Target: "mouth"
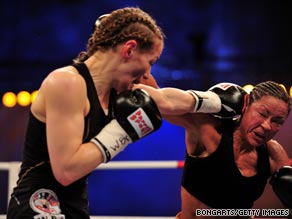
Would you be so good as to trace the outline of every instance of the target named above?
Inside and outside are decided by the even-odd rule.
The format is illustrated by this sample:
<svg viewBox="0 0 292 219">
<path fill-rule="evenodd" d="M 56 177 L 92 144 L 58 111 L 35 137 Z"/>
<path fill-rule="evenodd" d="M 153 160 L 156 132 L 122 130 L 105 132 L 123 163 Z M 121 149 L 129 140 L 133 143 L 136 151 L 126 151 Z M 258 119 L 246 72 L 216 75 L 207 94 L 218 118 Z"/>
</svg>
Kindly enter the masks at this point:
<svg viewBox="0 0 292 219">
<path fill-rule="evenodd" d="M 265 135 L 261 133 L 257 132 L 253 132 L 255 137 L 255 140 L 258 142 L 264 142 L 266 139 Z"/>
</svg>

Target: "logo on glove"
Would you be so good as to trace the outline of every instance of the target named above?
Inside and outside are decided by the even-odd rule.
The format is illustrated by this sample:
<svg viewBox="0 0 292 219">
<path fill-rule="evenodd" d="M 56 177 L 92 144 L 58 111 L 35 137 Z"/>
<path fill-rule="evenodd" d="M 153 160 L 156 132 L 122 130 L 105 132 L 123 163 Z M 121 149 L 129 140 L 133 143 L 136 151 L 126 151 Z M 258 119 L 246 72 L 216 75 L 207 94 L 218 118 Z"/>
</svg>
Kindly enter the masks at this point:
<svg viewBox="0 0 292 219">
<path fill-rule="evenodd" d="M 148 134 L 154 130 L 154 128 L 149 118 L 142 108 L 139 108 L 130 115 L 127 118 L 130 123 L 135 130 L 137 134 L 139 137 L 140 138 Z"/>
</svg>

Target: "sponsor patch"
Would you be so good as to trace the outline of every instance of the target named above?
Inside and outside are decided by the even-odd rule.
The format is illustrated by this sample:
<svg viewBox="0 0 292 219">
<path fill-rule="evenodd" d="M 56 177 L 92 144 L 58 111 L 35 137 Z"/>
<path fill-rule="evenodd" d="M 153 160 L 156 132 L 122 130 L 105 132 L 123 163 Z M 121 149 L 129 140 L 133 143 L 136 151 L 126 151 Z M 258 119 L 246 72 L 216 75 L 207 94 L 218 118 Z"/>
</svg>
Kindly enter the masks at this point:
<svg viewBox="0 0 292 219">
<path fill-rule="evenodd" d="M 57 195 L 52 190 L 46 189 L 40 189 L 35 192 L 32 195 L 29 202 L 30 206 L 34 212 L 39 213 L 38 215 L 34 216 L 34 219 L 65 219 L 65 215 L 61 215 L 60 203 L 59 203 Z"/>
</svg>

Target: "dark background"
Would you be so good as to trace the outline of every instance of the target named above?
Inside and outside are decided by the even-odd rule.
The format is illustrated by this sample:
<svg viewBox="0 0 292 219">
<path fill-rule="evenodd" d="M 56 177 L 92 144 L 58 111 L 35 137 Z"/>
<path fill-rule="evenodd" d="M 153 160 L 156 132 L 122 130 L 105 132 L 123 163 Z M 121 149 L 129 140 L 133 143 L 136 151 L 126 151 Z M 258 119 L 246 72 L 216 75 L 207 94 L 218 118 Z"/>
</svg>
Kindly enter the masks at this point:
<svg viewBox="0 0 292 219">
<path fill-rule="evenodd" d="M 177 87 L 188 88 L 207 89 L 211 84 L 225 80 L 235 82 L 240 84 L 255 83 L 265 80 L 276 80 L 290 87 L 292 62 L 291 50 L 292 44 L 291 24 L 292 18 L 291 7 L 288 1 L 265 1 L 249 0 L 245 1 L 219 0 L 135 0 L 57 0 L 52 0 L 48 2 L 31 0 L 25 1 L 1 1 L 1 32 L 0 69 L 1 91 L 24 89 L 30 90 L 37 89 L 42 79 L 53 69 L 69 63 L 80 51 L 84 50 L 94 22 L 98 16 L 123 6 L 138 6 L 152 15 L 163 29 L 167 37 L 164 53 L 153 69 L 153 73 L 162 86 L 173 85 Z"/>
<path fill-rule="evenodd" d="M 153 16 L 166 34 L 165 49 L 160 59 L 153 67 L 153 74 L 161 87 L 170 86 L 186 89 L 207 89 L 215 83 L 227 81 L 241 85 L 252 84 L 267 80 L 273 80 L 283 84 L 289 90 L 292 84 L 292 56 L 291 52 L 292 46 L 292 8 L 288 1 L 216 0 L 122 0 L 87 0 L 15 1 L 0 1 L 0 22 L 1 26 L 0 45 L 0 97 L 7 91 L 17 92 L 21 90 L 33 91 L 37 89 L 46 75 L 55 68 L 70 64 L 80 51 L 84 50 L 96 18 L 115 9 L 126 6 L 138 6 Z M 180 198 L 179 189 L 181 169 L 171 170 L 125 170 L 96 171 L 90 177 L 90 207 L 93 215 L 138 215 L 173 216 L 180 210 Z M 164 122 L 160 131 L 132 145 L 119 155 L 115 160 L 183 160 L 185 151 L 184 140 L 184 130 Z M 0 104 L 0 162 L 20 161 L 26 118 L 29 108 L 17 106 L 12 108 L 6 108 Z M 5 213 L 7 194 L 7 172 L 0 170 L 0 214 Z M 291 116 L 278 138 L 292 158 L 291 141 Z M 278 200 L 268 190 L 265 196 L 257 206 L 279 208 Z"/>
</svg>

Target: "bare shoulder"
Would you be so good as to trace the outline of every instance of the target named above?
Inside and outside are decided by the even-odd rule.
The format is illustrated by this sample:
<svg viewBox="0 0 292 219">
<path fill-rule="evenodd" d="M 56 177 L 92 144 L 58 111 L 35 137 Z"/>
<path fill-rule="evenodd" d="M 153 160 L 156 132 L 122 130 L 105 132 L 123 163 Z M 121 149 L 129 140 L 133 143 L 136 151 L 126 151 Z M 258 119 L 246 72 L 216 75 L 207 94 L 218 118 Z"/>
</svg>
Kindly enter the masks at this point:
<svg viewBox="0 0 292 219">
<path fill-rule="evenodd" d="M 43 82 L 39 91 L 39 94 L 42 95 L 45 102 L 46 108 L 51 106 L 52 107 L 57 107 L 54 109 L 60 109 L 62 105 L 67 110 L 76 108 L 81 109 L 85 107 L 87 103 L 87 94 L 86 83 L 82 76 L 71 66 L 60 68 L 55 70 L 50 73 Z"/>
<path fill-rule="evenodd" d="M 65 66 L 67 67 L 60 68 L 53 71 L 46 77 L 42 84 L 42 86 L 44 86 L 50 88 L 50 87 L 62 89 L 74 88 L 76 86 L 80 86 L 85 85 L 85 82 L 81 75 L 72 67 L 70 66 Z"/>
<path fill-rule="evenodd" d="M 212 126 L 214 126 L 214 119 L 212 120 L 213 117 L 209 117 L 211 116 L 209 114 L 201 113 L 185 113 L 187 114 L 179 115 L 163 115 L 164 118 L 169 122 L 176 125 L 181 126 L 187 129 L 191 129 L 195 131 L 197 131 L 201 128 L 200 127 L 205 125 L 208 124 Z"/>
<path fill-rule="evenodd" d="M 53 71 L 45 78 L 43 82 L 39 91 L 46 99 L 51 97 L 53 98 L 57 96 L 58 96 L 59 100 L 63 101 L 69 98 L 78 99 L 78 97 L 80 97 L 84 98 L 86 95 L 86 83 L 82 76 L 74 69 L 70 66 L 60 68 Z"/>
<path fill-rule="evenodd" d="M 276 140 L 272 139 L 267 142 L 268 150 L 270 154 L 270 156 L 277 158 L 277 156 L 287 155 L 287 154 L 285 150 L 281 144 Z"/>
<path fill-rule="evenodd" d="M 86 103 L 86 84 L 84 80 L 73 67 L 70 66 L 57 69 L 48 74 L 48 75 L 43 81 L 38 91 L 38 94 L 35 100 L 32 104 L 31 109 L 33 114 L 41 121 L 46 122 L 46 115 L 48 111 L 48 107 L 56 106 L 55 110 L 61 106 L 65 105 L 67 110 L 73 108 L 73 106 L 78 106 L 82 109 L 87 106 Z"/>
<path fill-rule="evenodd" d="M 163 116 L 169 123 L 179 126 L 186 128 L 191 125 L 190 121 L 192 117 L 192 116 L 189 112 L 188 114 L 180 115 L 163 115 Z"/>
<path fill-rule="evenodd" d="M 287 153 L 281 144 L 277 141 L 273 139 L 267 142 L 268 152 L 269 152 L 271 168 L 272 172 L 276 171 L 278 169 L 283 166 L 288 165 L 289 165 L 289 158 L 287 154 Z"/>
</svg>

